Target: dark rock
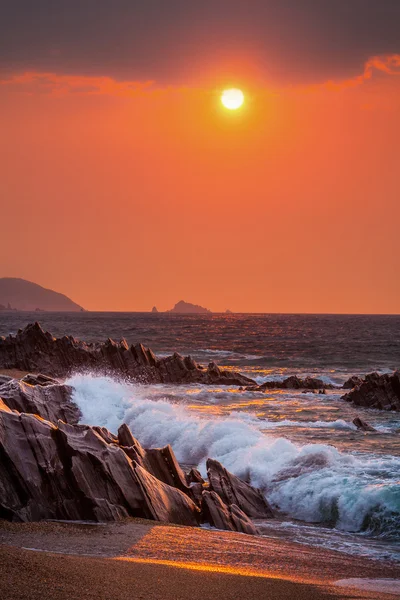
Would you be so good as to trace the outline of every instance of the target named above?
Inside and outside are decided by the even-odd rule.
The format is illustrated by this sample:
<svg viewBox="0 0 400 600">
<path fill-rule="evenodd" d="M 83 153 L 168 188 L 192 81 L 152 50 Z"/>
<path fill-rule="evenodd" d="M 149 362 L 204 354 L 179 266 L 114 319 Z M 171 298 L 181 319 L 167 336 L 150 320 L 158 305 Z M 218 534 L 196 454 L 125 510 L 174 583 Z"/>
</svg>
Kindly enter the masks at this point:
<svg viewBox="0 0 400 600">
<path fill-rule="evenodd" d="M 0 397 L 8 407 L 19 412 L 38 415 L 42 418 L 52 422 L 56 422 L 60 420 L 73 424 L 77 424 L 81 415 L 79 408 L 72 401 L 72 388 L 66 385 L 60 384 L 56 381 L 41 375 L 36 377 L 32 375 L 28 375 L 24 379 L 20 380 L 12 379 L 0 384 Z"/>
<path fill-rule="evenodd" d="M 166 312 L 172 313 L 185 314 L 211 314 L 210 310 L 201 306 L 196 305 L 182 300 L 175 304 L 175 305 L 172 309 Z"/>
<path fill-rule="evenodd" d="M 362 378 L 361 378 L 357 376 L 352 376 L 342 385 L 343 389 L 352 389 L 363 382 Z"/>
<path fill-rule="evenodd" d="M 256 489 L 229 472 L 217 461 L 212 459 L 207 459 L 207 472 L 210 485 L 210 491 L 216 492 L 225 505 L 230 505 L 235 504 L 248 516 L 252 518 L 269 518 L 273 517 L 273 512 L 260 490 Z"/>
<path fill-rule="evenodd" d="M 376 432 L 376 429 L 360 418 L 356 417 L 353 421 L 353 423 L 357 428 L 358 429 L 367 432 Z"/>
<path fill-rule="evenodd" d="M 190 483 L 201 483 L 201 484 L 205 483 L 204 479 L 203 478 L 198 470 L 194 468 L 192 468 L 187 475 L 186 480 Z"/>
<path fill-rule="evenodd" d="M 17 369 L 28 371 L 45 373 L 55 377 L 64 377 L 74 372 L 87 370 L 120 375 L 135 381 L 145 383 L 167 383 L 227 385 L 244 385 L 255 384 L 252 380 L 236 372 L 222 370 L 212 362 L 206 370 L 190 357 L 184 358 L 177 353 L 166 358 L 158 359 L 151 350 L 140 344 L 129 347 L 125 339 L 118 342 L 109 339 L 104 343 L 88 344 L 69 336 L 55 338 L 49 333 L 44 331 L 38 323 L 34 323 L 19 331 L 16 335 L 0 338 L 0 368 Z"/>
<path fill-rule="evenodd" d="M 45 375 L 39 374 L 35 375 L 31 374 L 28 374 L 22 378 L 21 381 L 30 385 L 36 386 L 37 385 L 41 386 L 58 385 L 59 381 Z"/>
<path fill-rule="evenodd" d="M 157 313 L 159 312 L 156 306 L 153 307 L 151 312 L 153 313 Z"/>
<path fill-rule="evenodd" d="M 59 421 L 57 426 L 36 416 L 17 412 L 0 403 L 0 518 L 22 521 L 32 521 L 44 519 L 90 520 L 98 521 L 117 520 L 129 516 L 146 518 L 187 525 L 196 525 L 199 517 L 199 510 L 190 498 L 178 489 L 165 484 L 148 472 L 135 461 L 131 460 L 123 448 L 113 441 L 117 439 L 104 429 L 81 425 L 69 425 Z"/>
<path fill-rule="evenodd" d="M 360 406 L 385 410 L 389 410 L 400 411 L 400 371 L 396 371 L 393 375 L 387 374 L 381 375 L 374 373 L 367 375 L 363 381 L 348 393 L 343 396 L 342 399 Z"/>
<path fill-rule="evenodd" d="M 313 391 L 317 389 L 333 389 L 336 387 L 331 384 L 327 384 L 322 380 L 317 378 L 307 377 L 303 379 L 296 376 L 291 376 L 283 380 L 275 381 L 268 381 L 255 388 L 255 391 L 265 391 L 269 389 L 301 389 Z M 254 391 L 254 388 L 251 389 Z"/>
<path fill-rule="evenodd" d="M 210 524 L 218 529 L 232 531 L 236 531 L 253 535 L 258 534 L 256 527 L 252 522 L 240 508 L 234 504 L 229 506 L 225 505 L 217 493 L 213 491 L 203 491 L 203 508 L 204 514 Z"/>
</svg>

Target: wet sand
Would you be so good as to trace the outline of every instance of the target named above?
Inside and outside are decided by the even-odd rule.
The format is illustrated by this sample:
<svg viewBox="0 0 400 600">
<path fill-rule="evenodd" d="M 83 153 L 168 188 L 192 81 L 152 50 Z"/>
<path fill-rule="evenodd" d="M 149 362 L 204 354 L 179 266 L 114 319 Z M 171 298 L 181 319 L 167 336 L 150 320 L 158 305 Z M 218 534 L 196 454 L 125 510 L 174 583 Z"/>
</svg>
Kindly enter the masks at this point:
<svg viewBox="0 0 400 600">
<path fill-rule="evenodd" d="M 85 600 L 129 600 L 140 598 L 154 600 L 207 599 L 217 597 L 226 600 L 242 599 L 297 600 L 322 600 L 332 598 L 366 598 L 377 600 L 400 598 L 394 594 L 371 593 L 332 586 L 338 580 L 357 577 L 380 578 L 400 578 L 399 568 L 374 561 L 350 557 L 337 552 L 326 552 L 289 542 L 245 535 L 158 524 L 142 520 L 131 520 L 124 523 L 102 525 L 54 523 L 15 524 L 0 522 L 0 599 L 5 600 L 23 599 L 30 600 L 56 599 Z"/>
</svg>

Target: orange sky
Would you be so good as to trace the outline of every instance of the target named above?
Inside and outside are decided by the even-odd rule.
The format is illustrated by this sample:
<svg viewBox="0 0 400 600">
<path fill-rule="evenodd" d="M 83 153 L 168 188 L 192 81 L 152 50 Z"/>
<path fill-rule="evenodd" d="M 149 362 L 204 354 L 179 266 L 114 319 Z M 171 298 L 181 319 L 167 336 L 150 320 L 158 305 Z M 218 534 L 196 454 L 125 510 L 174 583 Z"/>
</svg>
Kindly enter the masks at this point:
<svg viewBox="0 0 400 600">
<path fill-rule="evenodd" d="M 400 313 L 400 146 L 400 56 L 369 61 L 363 74 L 347 81 L 294 87 L 260 84 L 250 66 L 229 82 L 223 72 L 201 73 L 198 86 L 160 88 L 150 82 L 117 82 L 110 78 L 21 72 L 0 77 L 0 189 L 2 225 L 0 275 L 22 277 L 64 293 L 89 310 L 150 310 L 154 304 L 163 311 L 182 299 L 207 306 L 215 311 L 284 312 L 327 312 Z M 223 109 L 219 101 L 220 88 L 229 83 L 241 86 L 246 94 L 246 108 L 233 114 Z"/>
</svg>

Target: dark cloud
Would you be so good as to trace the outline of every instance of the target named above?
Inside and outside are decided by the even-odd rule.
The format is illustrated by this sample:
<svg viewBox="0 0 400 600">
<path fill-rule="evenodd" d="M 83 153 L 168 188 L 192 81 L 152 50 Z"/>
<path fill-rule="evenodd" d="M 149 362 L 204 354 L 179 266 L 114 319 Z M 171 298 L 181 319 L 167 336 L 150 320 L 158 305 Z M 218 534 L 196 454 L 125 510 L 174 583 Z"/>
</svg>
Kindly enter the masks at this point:
<svg viewBox="0 0 400 600">
<path fill-rule="evenodd" d="M 113 77 L 140 80 L 152 79 L 164 83 L 182 83 L 195 80 L 200 69 L 216 69 L 230 59 L 250 58 L 263 78 L 299 82 L 351 76 L 362 71 L 363 64 L 371 55 L 400 53 L 400 0 L 0 0 L 0 70 L 5 71 L 41 70 L 90 75 L 108 75 Z"/>
</svg>

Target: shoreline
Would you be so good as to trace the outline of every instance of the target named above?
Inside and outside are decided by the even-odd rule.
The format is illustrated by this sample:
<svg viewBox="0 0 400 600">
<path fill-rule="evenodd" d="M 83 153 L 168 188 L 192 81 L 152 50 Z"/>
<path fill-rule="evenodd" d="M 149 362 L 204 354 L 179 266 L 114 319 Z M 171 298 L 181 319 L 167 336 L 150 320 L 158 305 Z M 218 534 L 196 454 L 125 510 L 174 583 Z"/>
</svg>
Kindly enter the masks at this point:
<svg viewBox="0 0 400 600">
<path fill-rule="evenodd" d="M 400 593 L 369 592 L 353 588 L 334 585 L 344 580 L 357 578 L 373 580 L 396 580 L 400 587 L 400 567 L 368 559 L 351 557 L 340 552 L 312 548 L 284 540 L 234 533 L 157 523 L 140 519 L 131 519 L 125 522 L 100 524 L 55 522 L 23 523 L 0 522 L 0 562 L 2 573 L 7 573 L 0 583 L 0 596 L 6 600 L 20 598 L 35 600 L 41 598 L 110 598 L 100 594 L 100 583 L 113 590 L 112 598 L 124 600 L 129 597 L 142 597 L 147 599 L 210 598 L 223 589 L 226 600 L 240 598 L 239 589 L 249 598 L 316 600 L 328 598 L 400 598 Z M 12 584 L 14 594 L 16 577 L 22 590 L 30 589 L 31 572 L 41 573 L 28 595 L 8 595 Z M 58 594 L 49 596 L 43 586 L 61 586 Z M 86 593 L 81 594 L 81 587 L 73 592 L 78 576 Z M 192 587 L 198 585 L 203 595 L 193 595 Z M 155 589 L 154 580 L 163 582 L 163 587 Z M 192 590 L 180 596 L 180 590 L 187 587 Z"/>
</svg>

